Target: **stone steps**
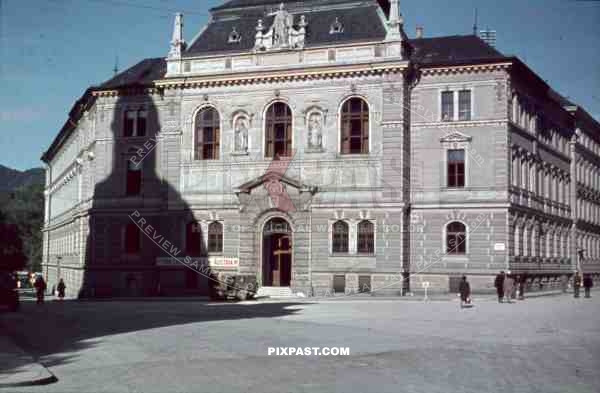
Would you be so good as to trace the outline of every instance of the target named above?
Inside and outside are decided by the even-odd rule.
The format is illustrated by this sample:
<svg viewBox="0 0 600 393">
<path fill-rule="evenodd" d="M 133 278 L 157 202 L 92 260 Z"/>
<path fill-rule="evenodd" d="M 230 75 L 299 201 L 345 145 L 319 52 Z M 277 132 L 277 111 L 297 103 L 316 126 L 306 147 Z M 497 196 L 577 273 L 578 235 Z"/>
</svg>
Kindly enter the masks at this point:
<svg viewBox="0 0 600 393">
<path fill-rule="evenodd" d="M 297 296 L 291 291 L 290 287 L 267 287 L 263 286 L 259 288 L 257 293 L 257 297 L 281 298 L 294 298 Z"/>
</svg>

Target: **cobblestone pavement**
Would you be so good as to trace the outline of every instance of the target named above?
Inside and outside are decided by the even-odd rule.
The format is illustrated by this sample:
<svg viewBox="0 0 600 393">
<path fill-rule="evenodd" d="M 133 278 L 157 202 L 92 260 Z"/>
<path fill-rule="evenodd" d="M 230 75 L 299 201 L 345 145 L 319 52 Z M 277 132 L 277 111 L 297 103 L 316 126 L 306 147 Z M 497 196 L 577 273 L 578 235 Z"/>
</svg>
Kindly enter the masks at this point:
<svg viewBox="0 0 600 393">
<path fill-rule="evenodd" d="M 20 313 L 0 314 L 0 326 L 14 341 L 44 364 L 59 379 L 55 384 L 18 388 L 25 392 L 250 392 L 459 392 L 600 392 L 600 293 L 591 299 L 575 299 L 567 295 L 535 298 L 512 304 L 499 304 L 489 300 L 476 303 L 474 308 L 460 310 L 456 301 L 422 302 L 363 300 L 354 302 L 209 304 L 190 301 L 141 302 L 131 301 L 92 302 L 50 302 L 41 307 L 27 302 Z M 268 347 L 338 347 L 350 347 L 350 356 L 267 356 Z"/>
</svg>

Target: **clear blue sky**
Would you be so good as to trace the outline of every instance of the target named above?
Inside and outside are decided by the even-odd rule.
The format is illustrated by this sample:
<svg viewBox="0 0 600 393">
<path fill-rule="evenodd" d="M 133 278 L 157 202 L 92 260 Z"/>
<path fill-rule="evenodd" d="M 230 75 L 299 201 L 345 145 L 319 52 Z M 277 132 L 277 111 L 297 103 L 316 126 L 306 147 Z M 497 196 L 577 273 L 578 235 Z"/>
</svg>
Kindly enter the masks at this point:
<svg viewBox="0 0 600 393">
<path fill-rule="evenodd" d="M 115 59 L 118 54 L 120 70 L 145 58 L 165 56 L 168 52 L 174 12 L 183 11 L 185 18 L 184 38 L 189 42 L 207 21 L 207 9 L 223 1 L 206 0 L 0 0 L 0 164 L 22 170 L 41 165 L 39 158 L 58 132 L 74 102 L 88 86 L 100 83 L 111 77 Z M 427 36 L 471 34 L 473 21 L 473 10 L 477 5 L 481 29 L 488 27 L 498 31 L 498 49 L 507 54 L 517 55 L 557 90 L 583 106 L 599 120 L 600 116 L 600 1 L 552 0 L 505 0 L 501 1 L 463 0 L 401 0 L 401 11 L 404 17 L 406 33 L 413 38 L 416 25 L 423 25 Z"/>
</svg>

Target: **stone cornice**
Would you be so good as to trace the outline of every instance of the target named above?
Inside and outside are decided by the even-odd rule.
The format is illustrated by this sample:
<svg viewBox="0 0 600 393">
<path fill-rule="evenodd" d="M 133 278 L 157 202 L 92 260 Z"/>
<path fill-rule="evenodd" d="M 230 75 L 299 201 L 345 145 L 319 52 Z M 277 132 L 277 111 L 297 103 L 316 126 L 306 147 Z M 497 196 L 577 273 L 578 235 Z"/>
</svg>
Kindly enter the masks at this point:
<svg viewBox="0 0 600 393">
<path fill-rule="evenodd" d="M 470 73 L 488 72 L 506 70 L 512 65 L 512 62 L 501 62 L 497 63 L 492 63 L 471 65 L 473 64 L 446 66 L 439 66 L 429 67 L 425 65 L 421 65 L 420 72 L 425 76 Z"/>
<path fill-rule="evenodd" d="M 408 67 L 408 61 L 396 62 L 382 63 L 376 65 L 370 64 L 364 64 L 348 66 L 342 66 L 338 65 L 323 67 L 314 67 L 309 70 L 304 69 L 275 72 L 244 72 L 218 75 L 214 76 L 176 77 L 156 81 L 155 84 L 158 89 L 197 88 L 208 87 L 233 86 L 267 83 L 315 80 L 320 80 L 380 75 L 392 73 L 403 73 Z"/>
</svg>

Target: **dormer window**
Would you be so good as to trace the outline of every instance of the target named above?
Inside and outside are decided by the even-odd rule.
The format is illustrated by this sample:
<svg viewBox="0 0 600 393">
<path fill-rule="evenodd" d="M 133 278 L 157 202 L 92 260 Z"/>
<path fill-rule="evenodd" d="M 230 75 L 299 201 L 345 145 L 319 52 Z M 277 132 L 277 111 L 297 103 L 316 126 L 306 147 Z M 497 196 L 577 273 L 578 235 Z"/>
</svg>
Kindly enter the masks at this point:
<svg viewBox="0 0 600 393">
<path fill-rule="evenodd" d="M 344 29 L 343 25 L 342 24 L 339 20 L 338 17 L 336 17 L 334 22 L 331 24 L 330 29 L 330 34 L 336 34 L 343 33 Z"/>
<path fill-rule="evenodd" d="M 237 31 L 235 27 L 233 27 L 233 28 L 229 35 L 228 39 L 228 43 L 239 43 L 241 40 L 241 36 Z"/>
</svg>

